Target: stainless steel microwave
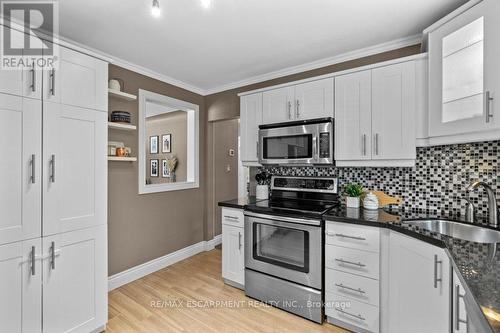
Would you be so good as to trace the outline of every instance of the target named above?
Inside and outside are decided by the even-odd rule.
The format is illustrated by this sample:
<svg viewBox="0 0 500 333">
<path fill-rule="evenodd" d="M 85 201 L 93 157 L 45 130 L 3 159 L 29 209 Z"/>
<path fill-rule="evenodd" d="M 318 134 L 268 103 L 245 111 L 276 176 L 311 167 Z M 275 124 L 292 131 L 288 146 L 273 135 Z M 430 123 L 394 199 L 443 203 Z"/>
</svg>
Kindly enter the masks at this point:
<svg viewBox="0 0 500 333">
<path fill-rule="evenodd" d="M 322 118 L 313 120 L 297 121 L 277 124 L 263 125 L 259 126 L 259 144 L 258 149 L 259 163 L 264 164 L 293 164 L 297 165 L 320 164 L 334 164 L 333 149 L 334 127 L 332 118 Z"/>
</svg>

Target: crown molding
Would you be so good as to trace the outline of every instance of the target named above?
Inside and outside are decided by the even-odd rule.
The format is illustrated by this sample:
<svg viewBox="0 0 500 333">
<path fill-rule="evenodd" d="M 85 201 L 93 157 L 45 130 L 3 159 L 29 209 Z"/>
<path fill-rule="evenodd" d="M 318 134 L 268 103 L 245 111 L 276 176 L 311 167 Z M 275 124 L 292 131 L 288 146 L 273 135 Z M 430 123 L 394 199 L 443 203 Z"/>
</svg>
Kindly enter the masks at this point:
<svg viewBox="0 0 500 333">
<path fill-rule="evenodd" d="M 294 66 L 275 71 L 265 74 L 256 76 L 243 80 L 219 86 L 205 91 L 207 95 L 214 94 L 220 92 L 245 86 L 299 73 L 324 67 L 364 57 L 413 45 L 420 43 L 422 40 L 422 34 L 418 34 L 371 46 L 357 50 L 348 52 L 319 60 L 296 66 Z"/>
</svg>

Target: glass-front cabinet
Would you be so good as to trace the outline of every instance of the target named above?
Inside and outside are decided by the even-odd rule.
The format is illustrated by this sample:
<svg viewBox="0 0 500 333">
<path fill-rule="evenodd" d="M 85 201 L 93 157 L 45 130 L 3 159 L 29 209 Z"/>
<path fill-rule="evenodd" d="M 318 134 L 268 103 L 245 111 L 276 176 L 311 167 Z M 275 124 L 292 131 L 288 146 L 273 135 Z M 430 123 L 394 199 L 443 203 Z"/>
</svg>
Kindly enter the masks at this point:
<svg viewBox="0 0 500 333">
<path fill-rule="evenodd" d="M 500 40 L 497 35 L 500 30 L 500 2 L 496 0 L 484 0 L 457 16 L 429 32 L 429 133 L 431 137 L 436 137 L 488 131 L 500 128 L 500 106 L 497 102 L 500 98 Z"/>
</svg>

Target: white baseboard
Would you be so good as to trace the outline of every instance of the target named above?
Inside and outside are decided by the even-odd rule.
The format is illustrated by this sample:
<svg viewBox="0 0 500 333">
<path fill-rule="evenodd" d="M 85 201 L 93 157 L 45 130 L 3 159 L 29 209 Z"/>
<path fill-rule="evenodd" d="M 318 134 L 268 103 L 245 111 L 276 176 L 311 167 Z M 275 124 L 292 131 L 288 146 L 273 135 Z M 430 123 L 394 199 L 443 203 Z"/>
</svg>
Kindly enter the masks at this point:
<svg viewBox="0 0 500 333">
<path fill-rule="evenodd" d="M 154 259 L 150 261 L 131 268 L 111 276 L 108 279 L 108 292 L 121 286 L 136 280 L 183 260 L 202 252 L 212 250 L 219 244 L 221 244 L 222 239 L 222 235 L 217 235 L 212 240 L 200 242 L 176 251 L 159 258 Z"/>
</svg>

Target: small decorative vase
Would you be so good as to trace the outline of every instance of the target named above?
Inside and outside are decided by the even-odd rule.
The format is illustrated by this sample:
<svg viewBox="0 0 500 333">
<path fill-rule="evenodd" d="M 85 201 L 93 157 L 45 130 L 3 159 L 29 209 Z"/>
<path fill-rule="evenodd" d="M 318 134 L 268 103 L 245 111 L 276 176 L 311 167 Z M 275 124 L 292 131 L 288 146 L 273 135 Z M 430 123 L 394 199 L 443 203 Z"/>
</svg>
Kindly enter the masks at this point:
<svg viewBox="0 0 500 333">
<path fill-rule="evenodd" d="M 358 197 L 346 197 L 346 206 L 349 208 L 359 208 L 360 206 L 360 198 Z"/>
<path fill-rule="evenodd" d="M 257 185 L 256 188 L 256 198 L 259 199 L 268 199 L 269 197 L 269 189 L 267 185 Z"/>
<path fill-rule="evenodd" d="M 176 182 L 176 176 L 175 171 L 171 171 L 171 175 L 170 178 L 171 182 Z"/>
</svg>

